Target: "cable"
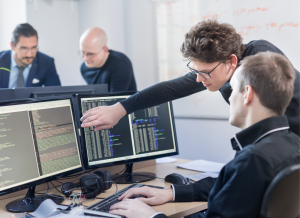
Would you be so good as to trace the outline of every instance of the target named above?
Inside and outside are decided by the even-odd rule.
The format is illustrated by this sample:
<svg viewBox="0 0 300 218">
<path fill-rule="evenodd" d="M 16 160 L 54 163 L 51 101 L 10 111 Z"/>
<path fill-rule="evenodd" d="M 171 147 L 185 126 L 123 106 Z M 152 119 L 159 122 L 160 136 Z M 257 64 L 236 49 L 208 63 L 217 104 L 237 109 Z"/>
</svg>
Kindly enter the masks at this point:
<svg viewBox="0 0 300 218">
<path fill-rule="evenodd" d="M 54 186 L 54 185 L 51 180 L 50 182 L 53 186 L 59 193 L 64 194 L 55 187 L 57 186 Z M 47 191 L 48 193 L 48 190 Z"/>
</svg>

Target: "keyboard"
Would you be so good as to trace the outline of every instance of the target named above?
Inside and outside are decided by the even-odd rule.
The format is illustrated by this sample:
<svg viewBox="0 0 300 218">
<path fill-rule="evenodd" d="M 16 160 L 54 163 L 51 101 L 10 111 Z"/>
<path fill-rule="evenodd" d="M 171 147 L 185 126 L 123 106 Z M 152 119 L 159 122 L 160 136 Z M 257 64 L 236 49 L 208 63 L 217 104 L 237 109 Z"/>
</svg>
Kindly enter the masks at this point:
<svg viewBox="0 0 300 218">
<path fill-rule="evenodd" d="M 129 186 L 102 200 L 84 209 L 83 210 L 84 214 L 87 215 L 96 215 L 100 216 L 118 218 L 122 218 L 122 216 L 111 214 L 108 213 L 111 206 L 114 204 L 119 202 L 118 198 L 124 193 L 128 190 L 132 188 L 139 188 L 145 186 L 161 189 L 167 189 L 164 187 L 154 186 L 142 184 L 138 184 L 134 183 L 135 184 L 129 185 Z"/>
</svg>

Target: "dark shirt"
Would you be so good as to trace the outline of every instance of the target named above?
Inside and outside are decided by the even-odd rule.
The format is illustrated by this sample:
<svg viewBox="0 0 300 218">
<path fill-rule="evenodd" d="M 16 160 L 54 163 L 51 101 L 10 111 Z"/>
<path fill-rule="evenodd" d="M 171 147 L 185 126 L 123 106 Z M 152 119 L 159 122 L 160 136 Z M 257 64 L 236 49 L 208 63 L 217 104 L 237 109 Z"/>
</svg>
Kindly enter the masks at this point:
<svg viewBox="0 0 300 218">
<path fill-rule="evenodd" d="M 105 83 L 108 84 L 108 88 L 110 92 L 131 91 L 136 91 L 137 89 L 131 62 L 127 56 L 122 53 L 113 50 L 109 50 L 109 55 L 105 63 L 102 67 L 98 68 L 88 68 L 83 61 L 80 70 L 82 75 L 88 84 L 101 84 Z"/>
<path fill-rule="evenodd" d="M 294 164 L 299 164 L 299 150 L 300 138 L 289 130 L 288 122 L 286 116 L 276 116 L 260 121 L 236 134 L 231 140 L 232 146 L 237 152 L 235 158 L 223 167 L 216 182 L 209 195 L 208 200 L 208 209 L 205 214 L 199 214 L 199 217 L 203 217 L 244 218 L 258 218 L 263 196 L 268 186 L 277 174 L 285 168 Z M 174 185 L 175 191 L 175 201 L 190 200 L 197 200 L 201 199 L 201 195 L 199 195 L 197 187 L 194 185 L 182 186 Z M 162 218 L 167 216 L 159 214 L 154 218 Z"/>
<path fill-rule="evenodd" d="M 145 89 L 139 92 L 127 99 L 122 101 L 121 102 L 128 114 L 129 114 L 135 111 L 177 99 L 202 91 L 206 89 L 202 83 L 196 82 L 196 77 L 193 73 L 189 73 L 185 75 L 176 79 L 159 83 L 155 85 Z M 300 74 L 295 68 L 296 79 L 294 85 L 294 92 L 293 97 L 289 105 L 286 110 L 285 115 L 287 115 L 290 127 L 290 130 L 300 136 L 300 105 Z M 279 49 L 272 44 L 267 41 L 263 40 L 252 41 L 247 44 L 242 59 L 248 56 L 254 55 L 260 52 L 270 51 L 272 52 L 279 53 L 285 55 Z M 223 97 L 226 102 L 229 103 L 228 99 L 230 98 L 231 92 L 229 82 L 226 82 L 219 90 Z"/>
</svg>

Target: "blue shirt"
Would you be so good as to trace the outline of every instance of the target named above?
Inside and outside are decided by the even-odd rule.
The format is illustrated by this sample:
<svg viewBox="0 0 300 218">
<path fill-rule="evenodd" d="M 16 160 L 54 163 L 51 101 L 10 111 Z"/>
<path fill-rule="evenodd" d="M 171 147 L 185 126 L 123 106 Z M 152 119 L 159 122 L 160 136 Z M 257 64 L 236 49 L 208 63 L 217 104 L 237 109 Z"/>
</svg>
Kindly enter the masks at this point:
<svg viewBox="0 0 300 218">
<path fill-rule="evenodd" d="M 17 68 L 18 64 L 16 62 L 14 58 L 15 53 L 13 50 L 11 53 L 11 64 L 10 71 L 11 69 L 9 80 L 9 87 L 7 88 L 16 88 L 17 84 L 18 75 L 19 73 L 19 69 Z M 25 85 L 26 87 L 26 84 L 30 69 L 31 69 L 32 64 L 28 64 L 30 65 L 27 65 L 23 72 L 23 74 Z"/>
</svg>

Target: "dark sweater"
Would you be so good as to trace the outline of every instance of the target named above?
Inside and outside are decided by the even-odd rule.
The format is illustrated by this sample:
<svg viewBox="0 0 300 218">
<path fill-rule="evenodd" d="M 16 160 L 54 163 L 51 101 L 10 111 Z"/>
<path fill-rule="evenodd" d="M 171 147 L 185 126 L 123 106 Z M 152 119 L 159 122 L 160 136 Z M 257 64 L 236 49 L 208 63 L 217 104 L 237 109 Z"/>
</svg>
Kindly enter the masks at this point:
<svg viewBox="0 0 300 218">
<path fill-rule="evenodd" d="M 110 53 L 105 63 L 102 67 L 98 68 L 88 68 L 83 61 L 80 70 L 82 75 L 88 84 L 101 84 L 105 83 L 108 84 L 108 88 L 109 92 L 132 91 L 136 91 L 137 89 L 131 62 L 127 56 L 122 53 L 113 50 L 109 50 Z"/>
<path fill-rule="evenodd" d="M 129 114 L 135 111 L 177 99 L 193 94 L 206 89 L 202 83 L 196 82 L 196 77 L 193 73 L 189 73 L 185 75 L 176 79 L 159 83 L 143 90 L 133 95 L 129 98 L 125 100 L 121 101 L 121 103 Z M 290 127 L 290 130 L 300 136 L 299 120 L 300 122 L 300 73 L 295 68 L 296 79 L 294 85 L 294 92 L 293 97 L 289 105 L 286 110 L 285 115 L 287 116 Z M 275 46 L 269 42 L 264 40 L 255 40 L 247 44 L 242 58 L 253 55 L 257 54 L 258 52 L 262 52 L 269 51 L 282 54 L 284 55 L 282 51 Z M 229 103 L 228 99 L 230 98 L 231 92 L 230 86 L 227 81 L 219 90 L 227 103 Z"/>
</svg>

